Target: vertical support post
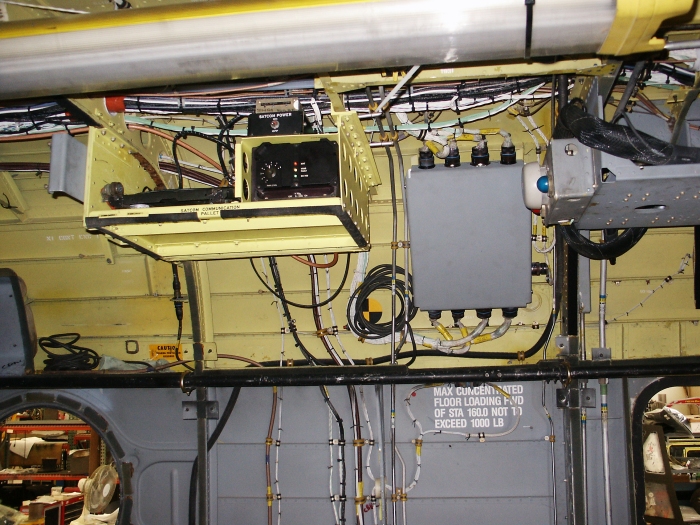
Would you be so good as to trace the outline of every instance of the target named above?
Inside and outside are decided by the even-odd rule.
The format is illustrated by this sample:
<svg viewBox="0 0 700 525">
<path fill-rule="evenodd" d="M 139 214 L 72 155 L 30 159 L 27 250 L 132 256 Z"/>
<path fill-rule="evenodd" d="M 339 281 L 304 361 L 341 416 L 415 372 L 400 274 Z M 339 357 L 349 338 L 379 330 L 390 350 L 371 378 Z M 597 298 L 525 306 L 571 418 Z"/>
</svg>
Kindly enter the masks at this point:
<svg viewBox="0 0 700 525">
<path fill-rule="evenodd" d="M 204 298 L 200 265 L 206 263 L 187 261 L 183 264 L 190 308 L 195 364 L 195 373 L 201 373 L 204 368 L 203 352 L 201 344 L 205 336 L 206 326 L 204 311 L 204 305 L 208 303 L 209 297 Z M 197 438 L 198 462 L 197 482 L 198 506 L 198 525 L 209 525 L 209 463 L 207 441 L 208 443 L 208 433 L 206 411 L 207 387 L 197 387 L 196 391 L 197 407 Z"/>
<path fill-rule="evenodd" d="M 98 433 L 94 429 L 90 429 L 90 441 L 88 463 L 88 475 L 91 475 L 100 465 L 100 438 Z"/>
</svg>

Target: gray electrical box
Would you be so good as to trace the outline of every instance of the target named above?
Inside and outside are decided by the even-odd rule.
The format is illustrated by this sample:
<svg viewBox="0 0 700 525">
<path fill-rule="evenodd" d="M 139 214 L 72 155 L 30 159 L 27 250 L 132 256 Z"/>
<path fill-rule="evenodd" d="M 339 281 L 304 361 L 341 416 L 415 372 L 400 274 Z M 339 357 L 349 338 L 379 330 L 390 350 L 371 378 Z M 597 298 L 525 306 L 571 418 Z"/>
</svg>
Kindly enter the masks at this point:
<svg viewBox="0 0 700 525">
<path fill-rule="evenodd" d="M 409 222 L 415 305 L 424 310 L 457 310 L 489 308 L 524 307 L 531 301 L 531 212 L 524 206 L 521 187 L 522 162 L 511 165 L 492 164 L 480 167 L 464 165 L 450 169 L 439 165 L 432 169 L 411 168 L 407 178 L 407 210 Z"/>
</svg>

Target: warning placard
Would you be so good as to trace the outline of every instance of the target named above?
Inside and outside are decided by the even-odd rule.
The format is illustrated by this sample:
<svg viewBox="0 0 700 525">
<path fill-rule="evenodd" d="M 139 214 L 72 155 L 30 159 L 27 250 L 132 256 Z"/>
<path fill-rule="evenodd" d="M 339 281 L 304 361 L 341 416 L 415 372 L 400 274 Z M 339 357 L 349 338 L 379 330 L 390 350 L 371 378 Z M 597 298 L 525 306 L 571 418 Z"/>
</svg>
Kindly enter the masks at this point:
<svg viewBox="0 0 700 525">
<path fill-rule="evenodd" d="M 178 346 L 174 344 L 149 344 L 150 355 L 150 359 L 155 360 L 162 359 L 166 359 L 172 361 L 176 361 L 176 348 L 180 356 L 182 356 L 182 345 Z"/>
<path fill-rule="evenodd" d="M 502 431 L 512 424 L 513 418 L 522 414 L 522 406 L 524 402 L 523 391 L 523 386 L 516 384 L 499 386 L 511 396 L 509 401 L 502 395 L 489 385 L 483 385 L 472 387 L 465 387 L 450 385 L 432 387 L 433 398 L 432 417 L 436 429 L 448 429 L 472 431 L 485 431 L 492 430 Z"/>
</svg>

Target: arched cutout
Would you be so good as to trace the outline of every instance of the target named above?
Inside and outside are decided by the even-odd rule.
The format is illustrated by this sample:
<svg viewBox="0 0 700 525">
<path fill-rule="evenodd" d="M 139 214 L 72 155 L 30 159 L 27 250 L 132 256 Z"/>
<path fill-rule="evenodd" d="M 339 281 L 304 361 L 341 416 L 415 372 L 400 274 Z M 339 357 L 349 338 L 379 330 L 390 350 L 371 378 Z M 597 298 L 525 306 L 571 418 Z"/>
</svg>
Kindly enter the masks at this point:
<svg viewBox="0 0 700 525">
<path fill-rule="evenodd" d="M 19 411 L 48 407 L 64 411 L 76 416 L 92 427 L 104 442 L 113 457 L 121 485 L 119 518 L 116 525 L 129 525 L 131 521 L 131 513 L 133 506 L 133 489 L 131 477 L 133 470 L 131 463 L 123 462 L 125 453 L 110 427 L 109 423 L 96 409 L 80 400 L 74 398 L 64 391 L 55 392 L 31 391 L 14 395 L 0 402 L 0 419 L 4 419 Z"/>
<path fill-rule="evenodd" d="M 646 506 L 645 501 L 645 490 L 643 454 L 643 418 L 647 405 L 655 395 L 661 391 L 674 386 L 700 386 L 700 379 L 696 376 L 681 376 L 677 377 L 661 378 L 652 381 L 640 391 L 635 400 L 631 413 L 631 460 L 633 488 L 633 498 L 634 524 L 645 525 L 644 514 Z"/>
</svg>

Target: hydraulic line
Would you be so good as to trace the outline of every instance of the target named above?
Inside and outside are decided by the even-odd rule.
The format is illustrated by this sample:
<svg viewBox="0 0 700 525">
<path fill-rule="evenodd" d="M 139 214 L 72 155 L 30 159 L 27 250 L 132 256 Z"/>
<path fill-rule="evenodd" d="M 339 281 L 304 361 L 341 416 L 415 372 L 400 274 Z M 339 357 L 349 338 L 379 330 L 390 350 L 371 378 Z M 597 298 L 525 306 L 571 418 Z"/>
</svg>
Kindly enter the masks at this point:
<svg viewBox="0 0 700 525">
<path fill-rule="evenodd" d="M 586 407 L 581 407 L 581 414 L 580 418 L 581 430 L 582 473 L 583 507 L 584 525 L 588 525 L 588 486 L 587 481 L 588 477 L 587 472 L 587 411 Z M 586 360 L 585 317 L 584 305 L 582 300 L 581 293 L 579 293 L 579 360 Z M 587 388 L 587 381 L 581 381 L 581 389 Z"/>
<path fill-rule="evenodd" d="M 352 417 L 353 438 L 353 447 L 355 451 L 355 477 L 356 495 L 355 502 L 357 525 L 364 525 L 364 500 L 362 474 L 362 446 L 363 442 L 361 432 L 361 428 L 359 420 L 359 409 L 356 391 L 354 386 L 347 386 Z M 322 315 L 320 307 L 317 307 L 312 310 L 317 333 L 329 354 L 337 366 L 344 366 L 342 360 L 333 346 L 324 329 Z M 315 303 L 319 303 L 318 267 L 314 256 L 310 255 L 308 258 L 309 265 L 311 269 L 311 283 L 312 299 Z"/>
<path fill-rule="evenodd" d="M 391 283 L 391 331 L 390 335 L 391 353 L 391 364 L 396 364 L 396 270 L 397 266 L 396 253 L 398 246 L 397 222 L 398 218 L 394 166 L 393 156 L 390 147 L 386 146 L 389 167 L 392 213 L 392 218 Z M 392 510 L 392 525 L 397 525 L 396 486 L 396 430 L 395 426 L 396 408 L 396 387 L 392 384 L 390 398 L 390 426 L 391 460 Z M 367 87 L 366 91 L 370 105 L 372 111 L 374 104 L 374 100 L 371 88 Z M 385 134 L 381 120 L 378 116 L 375 120 L 381 135 Z"/>
<path fill-rule="evenodd" d="M 601 416 L 603 459 L 603 464 L 605 507 L 606 525 L 612 525 L 612 507 L 610 469 L 609 442 L 608 400 L 607 402 L 609 379 L 600 377 L 599 382 L 601 401 Z M 600 348 L 606 348 L 606 323 L 605 318 L 606 312 L 607 292 L 606 288 L 607 274 L 607 261 L 603 260 L 600 263 L 600 282 L 599 305 L 599 342 Z"/>
<path fill-rule="evenodd" d="M 271 447 L 274 443 L 272 436 L 277 409 L 278 391 L 277 387 L 275 385 L 272 389 L 273 393 L 273 399 L 269 425 L 265 443 L 265 455 L 266 475 L 267 489 L 266 493 L 267 509 L 267 517 L 268 525 L 273 525 L 273 506 L 274 496 L 272 490 L 272 485 L 270 461 L 270 455 Z"/>
</svg>

